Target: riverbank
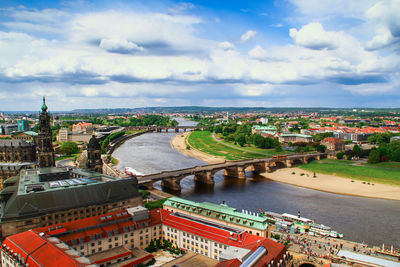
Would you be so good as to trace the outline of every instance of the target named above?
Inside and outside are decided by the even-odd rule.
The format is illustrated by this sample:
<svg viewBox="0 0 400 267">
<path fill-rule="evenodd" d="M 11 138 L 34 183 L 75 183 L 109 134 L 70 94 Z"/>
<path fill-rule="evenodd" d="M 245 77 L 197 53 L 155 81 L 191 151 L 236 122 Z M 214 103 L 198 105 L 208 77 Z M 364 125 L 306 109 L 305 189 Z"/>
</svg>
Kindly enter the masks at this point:
<svg viewBox="0 0 400 267">
<path fill-rule="evenodd" d="M 263 173 L 262 176 L 272 180 L 297 186 L 326 192 L 347 195 L 374 198 L 396 200 L 400 200 L 400 186 L 389 185 L 376 183 L 372 184 L 364 183 L 362 181 L 349 179 L 327 174 L 316 173 L 316 178 L 313 178 L 313 173 L 299 168 L 285 168 L 283 169 L 279 169 L 271 173 Z M 186 139 L 189 133 L 183 133 L 175 136 L 171 141 L 171 145 L 182 154 L 200 159 L 210 164 L 215 163 L 224 162 L 224 159 L 204 153 L 193 148 L 187 149 L 187 144 Z"/>
<path fill-rule="evenodd" d="M 218 163 L 225 162 L 225 159 L 210 155 L 206 153 L 200 151 L 192 147 L 191 146 L 189 150 L 187 147 L 188 144 L 187 144 L 186 140 L 190 132 L 184 132 L 186 133 L 176 135 L 171 141 L 171 146 L 175 149 L 179 151 L 181 153 L 187 156 L 193 157 L 201 160 L 209 164 L 214 164 Z"/>
</svg>

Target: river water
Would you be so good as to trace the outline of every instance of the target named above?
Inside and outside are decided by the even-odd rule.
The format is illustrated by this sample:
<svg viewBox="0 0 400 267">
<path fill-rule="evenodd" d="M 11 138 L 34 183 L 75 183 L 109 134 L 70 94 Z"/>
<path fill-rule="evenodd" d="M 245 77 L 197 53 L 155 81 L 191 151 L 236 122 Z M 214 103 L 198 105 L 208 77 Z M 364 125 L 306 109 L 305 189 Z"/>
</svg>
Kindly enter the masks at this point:
<svg viewBox="0 0 400 267">
<path fill-rule="evenodd" d="M 372 245 L 379 245 L 384 244 L 390 246 L 400 247 L 400 201 L 383 200 L 334 194 L 298 187 L 277 182 L 249 173 L 245 181 L 231 178 L 225 178 L 221 171 L 214 176 L 215 186 L 209 186 L 195 183 L 191 177 L 187 177 L 181 181 L 182 192 L 178 196 L 191 200 L 200 202 L 205 201 L 220 203 L 224 200 L 227 204 L 240 210 L 245 209 L 256 212 L 260 209 L 267 211 L 296 214 L 299 210 L 303 217 L 314 219 L 319 223 L 331 226 L 335 230 L 344 234 L 346 239 L 362 242 Z M 129 140 L 118 148 L 112 155 L 120 161 L 117 168 L 131 167 L 145 174 L 155 173 L 165 170 L 171 170 L 207 164 L 197 159 L 183 155 L 171 147 L 170 142 L 176 133 L 170 133 L 148 133 Z M 193 122 L 179 120 L 180 125 L 192 126 Z M 156 183 L 155 187 L 160 189 L 160 183 Z"/>
</svg>

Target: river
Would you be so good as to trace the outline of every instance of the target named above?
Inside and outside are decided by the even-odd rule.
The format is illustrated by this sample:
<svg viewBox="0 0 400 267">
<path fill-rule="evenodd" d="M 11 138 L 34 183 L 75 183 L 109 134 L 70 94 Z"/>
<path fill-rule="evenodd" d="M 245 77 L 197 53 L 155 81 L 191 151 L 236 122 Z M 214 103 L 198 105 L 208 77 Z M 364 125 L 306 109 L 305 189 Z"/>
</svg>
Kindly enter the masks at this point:
<svg viewBox="0 0 400 267">
<path fill-rule="evenodd" d="M 344 234 L 346 239 L 366 243 L 372 245 L 379 245 L 384 244 L 390 246 L 400 247 L 400 201 L 396 201 L 366 198 L 334 194 L 288 185 L 270 180 L 248 173 L 248 177 L 245 181 L 237 179 L 224 178 L 221 171 L 214 176 L 215 186 L 196 184 L 191 177 L 187 177 L 181 181 L 182 192 L 178 196 L 191 200 L 200 202 L 205 201 L 220 203 L 224 200 L 227 204 L 240 210 L 245 209 L 252 211 L 262 210 L 295 214 L 299 211 L 303 217 L 314 219 L 319 223 L 331 226 L 335 230 Z M 176 133 L 170 133 L 148 133 L 129 140 L 119 147 L 112 155 L 119 160 L 118 168 L 131 167 L 145 174 L 155 173 L 165 170 L 171 170 L 207 164 L 197 159 L 183 155 L 171 147 L 170 142 Z M 193 122 L 183 120 L 178 118 L 181 125 L 193 126 Z M 155 187 L 160 189 L 160 183 L 156 183 Z"/>
</svg>

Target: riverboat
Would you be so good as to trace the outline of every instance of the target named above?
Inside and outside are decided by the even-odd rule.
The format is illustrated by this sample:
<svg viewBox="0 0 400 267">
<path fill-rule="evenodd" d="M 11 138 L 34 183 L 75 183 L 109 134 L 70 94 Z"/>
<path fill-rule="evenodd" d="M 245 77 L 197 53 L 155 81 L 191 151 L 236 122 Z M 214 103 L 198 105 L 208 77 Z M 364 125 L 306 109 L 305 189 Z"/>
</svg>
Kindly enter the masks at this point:
<svg viewBox="0 0 400 267">
<path fill-rule="evenodd" d="M 335 231 L 330 227 L 325 225 L 316 223 L 316 221 L 311 219 L 305 218 L 300 216 L 300 211 L 297 216 L 290 214 L 286 213 L 280 214 L 273 212 L 269 212 L 261 213 L 261 215 L 267 217 L 273 223 L 281 228 L 295 227 L 299 233 L 307 233 L 315 236 L 317 235 L 338 238 L 343 238 L 343 234 Z"/>
<path fill-rule="evenodd" d="M 125 167 L 124 171 L 125 173 L 126 174 L 132 176 L 143 176 L 144 174 L 139 172 L 136 170 L 130 167 Z"/>
</svg>

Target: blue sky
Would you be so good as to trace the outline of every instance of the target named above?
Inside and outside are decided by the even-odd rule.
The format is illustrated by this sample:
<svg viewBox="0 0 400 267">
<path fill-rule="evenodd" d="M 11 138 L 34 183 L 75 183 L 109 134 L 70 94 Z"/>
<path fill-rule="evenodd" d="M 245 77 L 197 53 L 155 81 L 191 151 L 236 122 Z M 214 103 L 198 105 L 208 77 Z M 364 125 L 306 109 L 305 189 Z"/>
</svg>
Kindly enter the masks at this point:
<svg viewBox="0 0 400 267">
<path fill-rule="evenodd" d="M 214 106 L 314 107 L 400 107 L 400 0 L 345 0 L 327 1 L 305 0 L 245 1 L 103 1 L 70 0 L 56 1 L 16 1 L 2 0 L 0 4 L 0 110 L 34 110 L 39 108 L 42 95 L 46 95 L 50 110 L 69 110 L 77 108 L 101 108 L 197 105 Z"/>
</svg>

